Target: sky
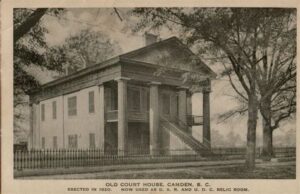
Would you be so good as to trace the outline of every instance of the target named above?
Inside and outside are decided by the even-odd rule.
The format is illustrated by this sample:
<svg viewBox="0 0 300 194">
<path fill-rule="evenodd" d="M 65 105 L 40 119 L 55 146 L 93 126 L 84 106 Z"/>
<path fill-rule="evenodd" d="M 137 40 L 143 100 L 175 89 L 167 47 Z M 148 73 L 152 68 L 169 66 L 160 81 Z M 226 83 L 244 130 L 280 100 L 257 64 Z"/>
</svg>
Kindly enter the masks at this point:
<svg viewBox="0 0 300 194">
<path fill-rule="evenodd" d="M 49 30 L 45 37 L 48 44 L 52 46 L 63 44 L 66 38 L 75 34 L 81 30 L 88 28 L 95 31 L 100 31 L 105 34 L 120 45 L 122 52 L 120 54 L 143 47 L 145 45 L 144 38 L 144 32 L 133 33 L 131 29 L 133 29 L 135 24 L 139 18 L 128 14 L 129 9 L 126 8 L 118 9 L 122 22 L 112 8 L 102 9 L 91 8 L 87 9 L 79 8 L 68 9 L 58 18 L 51 15 L 45 15 L 42 19 L 42 24 Z M 211 128 L 218 131 L 225 136 L 231 131 L 241 135 L 242 140 L 246 141 L 247 126 L 247 117 L 237 116 L 225 122 L 220 122 L 218 115 L 229 110 L 238 105 L 236 101 L 231 97 L 234 93 L 227 79 L 218 77 L 217 79 L 212 81 L 211 104 Z M 193 114 L 198 115 L 202 115 L 202 94 L 195 94 L 193 97 Z M 51 80 L 51 73 L 45 72 L 35 69 L 35 74 L 39 80 L 43 83 L 47 82 Z M 178 36 L 175 30 L 171 31 L 165 28 L 160 31 L 152 32 L 153 33 L 159 33 L 160 39 L 165 39 L 172 36 Z M 284 127 L 275 131 L 275 135 L 281 135 L 291 128 L 295 128 L 295 122 L 290 123 L 287 122 Z M 262 136 L 261 119 L 259 119 L 257 127 L 257 135 Z M 219 74 L 221 65 L 213 65 L 209 67 Z M 201 128 L 195 128 L 195 131 L 201 132 Z M 203 59 L 204 62 L 209 63 Z"/>
<path fill-rule="evenodd" d="M 63 43 L 65 39 L 71 35 L 73 35 L 83 29 L 87 28 L 91 29 L 95 31 L 99 31 L 103 33 L 108 35 L 120 44 L 123 52 L 127 52 L 143 46 L 143 38 L 142 34 L 132 34 L 129 29 L 129 22 L 121 21 L 116 14 L 113 9 L 98 9 L 92 8 L 90 9 L 67 9 L 66 13 L 62 16 L 60 20 L 51 16 L 47 16 L 43 18 L 45 25 L 49 31 L 48 36 L 47 34 L 46 39 L 50 45 L 55 45 Z M 127 16 L 126 9 L 119 9 L 120 14 L 121 14 L 123 19 Z"/>
</svg>

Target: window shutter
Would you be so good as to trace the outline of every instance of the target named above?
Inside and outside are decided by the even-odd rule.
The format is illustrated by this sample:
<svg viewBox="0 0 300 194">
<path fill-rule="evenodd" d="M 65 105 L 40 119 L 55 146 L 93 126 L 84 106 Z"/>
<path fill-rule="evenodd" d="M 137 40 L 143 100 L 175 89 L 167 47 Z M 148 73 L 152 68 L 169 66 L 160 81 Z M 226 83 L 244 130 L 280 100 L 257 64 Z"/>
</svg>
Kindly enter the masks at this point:
<svg viewBox="0 0 300 194">
<path fill-rule="evenodd" d="M 95 112 L 94 101 L 94 91 L 90 91 L 92 92 L 89 92 L 89 113 L 94 113 Z"/>
<path fill-rule="evenodd" d="M 56 101 L 53 101 L 52 104 L 52 112 L 53 114 L 52 115 L 53 119 L 56 119 L 57 117 L 56 113 L 57 115 L 57 108 Z"/>
</svg>

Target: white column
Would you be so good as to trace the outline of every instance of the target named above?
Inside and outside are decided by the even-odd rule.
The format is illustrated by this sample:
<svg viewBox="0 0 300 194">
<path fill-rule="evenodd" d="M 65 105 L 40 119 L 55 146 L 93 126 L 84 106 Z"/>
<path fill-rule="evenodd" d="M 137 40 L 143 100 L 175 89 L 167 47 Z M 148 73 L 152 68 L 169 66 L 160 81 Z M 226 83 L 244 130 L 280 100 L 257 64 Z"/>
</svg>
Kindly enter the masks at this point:
<svg viewBox="0 0 300 194">
<path fill-rule="evenodd" d="M 29 105 L 30 116 L 29 114 L 30 129 L 29 137 L 28 142 L 28 147 L 29 149 L 33 149 L 34 148 L 33 141 L 33 124 L 34 126 L 33 121 L 33 105 L 31 102 Z"/>
<path fill-rule="evenodd" d="M 150 153 L 151 155 L 155 155 L 159 154 L 159 134 L 158 136 L 159 128 L 159 99 L 158 86 L 161 84 L 158 82 L 152 82 L 150 85 L 150 103 L 149 116 L 150 136 Z"/>
<path fill-rule="evenodd" d="M 116 79 L 118 83 L 118 151 L 118 155 L 125 155 L 127 150 L 128 127 L 128 123 L 127 106 L 127 80 L 130 80 L 127 78 L 121 78 L 123 77 Z"/>
<path fill-rule="evenodd" d="M 205 91 L 204 89 L 203 94 L 203 143 L 207 145 L 209 147 L 211 147 L 210 140 L 211 142 L 210 127 L 210 100 L 209 95 L 210 97 L 210 91 Z"/>
<path fill-rule="evenodd" d="M 32 148 L 36 149 L 40 148 L 39 141 L 40 143 L 39 137 L 40 139 L 40 124 L 39 126 L 40 120 L 40 108 L 39 103 L 33 103 L 32 106 Z"/>
<path fill-rule="evenodd" d="M 62 110 L 62 148 L 65 149 L 66 147 L 66 140 L 67 142 L 65 135 L 65 117 L 66 119 L 65 110 L 65 98 L 64 93 L 61 97 L 62 105 L 61 104 Z"/>
<path fill-rule="evenodd" d="M 192 93 L 191 92 L 187 92 L 187 116 L 192 116 Z M 191 135 L 192 133 L 192 126 L 188 128 L 190 129 L 188 131 Z"/>
<path fill-rule="evenodd" d="M 100 124 L 99 133 L 99 149 L 103 150 L 104 152 L 104 146 L 105 140 L 104 142 L 105 134 L 105 116 L 105 102 L 104 85 L 102 84 L 100 85 L 99 86 L 99 120 Z"/>
</svg>

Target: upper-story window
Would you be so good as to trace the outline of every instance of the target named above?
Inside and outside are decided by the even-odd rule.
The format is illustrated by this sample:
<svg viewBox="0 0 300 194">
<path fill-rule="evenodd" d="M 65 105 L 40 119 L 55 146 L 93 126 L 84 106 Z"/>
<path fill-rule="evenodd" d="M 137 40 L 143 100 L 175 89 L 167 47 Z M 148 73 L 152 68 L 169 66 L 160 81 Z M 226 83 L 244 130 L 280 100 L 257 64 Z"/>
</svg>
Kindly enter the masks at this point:
<svg viewBox="0 0 300 194">
<path fill-rule="evenodd" d="M 74 97 L 69 97 L 68 100 L 68 114 L 69 116 L 73 116 L 77 115 L 77 100 L 76 96 L 72 96 Z"/>
<path fill-rule="evenodd" d="M 89 92 L 89 113 L 94 113 L 95 111 L 95 107 L 94 103 L 95 105 L 94 100 L 94 91 L 90 91 L 92 92 Z"/>
<path fill-rule="evenodd" d="M 110 111 L 117 110 L 118 108 L 118 94 L 117 87 L 110 87 L 105 88 L 105 93 L 104 91 L 105 99 L 105 106 L 109 112 Z"/>
<path fill-rule="evenodd" d="M 135 111 L 140 111 L 141 109 L 141 93 L 139 88 L 129 88 L 128 91 L 128 95 L 129 109 Z"/>
<path fill-rule="evenodd" d="M 57 118 L 57 105 L 56 101 L 53 101 L 52 104 L 52 118 L 55 119 Z"/>
<path fill-rule="evenodd" d="M 162 98 L 163 114 L 168 115 L 170 114 L 171 102 L 171 95 L 166 93 L 163 93 Z"/>
<path fill-rule="evenodd" d="M 41 107 L 41 120 L 44 121 L 45 121 L 45 104 L 42 104 Z"/>
</svg>

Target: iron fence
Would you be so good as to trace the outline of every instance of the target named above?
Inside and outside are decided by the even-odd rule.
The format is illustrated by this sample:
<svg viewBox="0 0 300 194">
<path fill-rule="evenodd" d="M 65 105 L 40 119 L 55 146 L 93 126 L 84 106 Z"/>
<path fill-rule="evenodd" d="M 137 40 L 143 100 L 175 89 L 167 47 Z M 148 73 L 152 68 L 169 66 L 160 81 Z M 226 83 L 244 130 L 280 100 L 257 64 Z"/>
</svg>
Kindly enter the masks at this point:
<svg viewBox="0 0 300 194">
<path fill-rule="evenodd" d="M 128 164 L 150 163 L 167 162 L 181 162 L 190 161 L 211 160 L 213 156 L 218 156 L 215 159 L 221 160 L 227 157 L 231 157 L 240 158 L 245 156 L 245 148 L 213 148 L 211 157 L 207 155 L 204 157 L 198 154 L 191 152 L 191 150 L 156 150 L 154 155 L 149 154 L 149 152 L 141 149 L 140 152 L 126 152 L 122 150 L 111 150 L 107 151 L 96 149 L 90 149 L 82 150 L 84 149 L 68 150 L 64 149 L 48 150 L 40 150 L 18 151 L 14 152 L 14 170 L 30 169 L 53 168 L 85 167 L 92 166 L 102 166 L 107 165 Z M 275 157 L 288 157 L 295 156 L 296 150 L 293 146 L 288 148 L 274 148 Z M 261 151 L 259 147 L 256 152 L 259 158 Z"/>
<path fill-rule="evenodd" d="M 202 157 L 199 155 L 194 154 L 190 154 L 191 150 L 173 150 L 163 154 L 163 150 L 158 150 L 154 151 L 155 155 L 143 154 L 147 151 L 140 150 L 142 151 L 140 153 L 136 152 L 134 153 L 121 150 L 113 150 L 105 151 L 97 149 L 91 149 L 83 150 L 79 149 L 75 150 L 66 150 L 64 149 L 52 150 L 40 150 L 18 151 L 14 153 L 14 169 L 18 170 L 25 169 L 50 168 L 60 168 L 62 167 L 67 168 L 71 167 L 100 166 L 108 165 L 125 164 L 151 163 L 162 162 L 187 161 L 191 161 L 200 160 Z"/>
</svg>

